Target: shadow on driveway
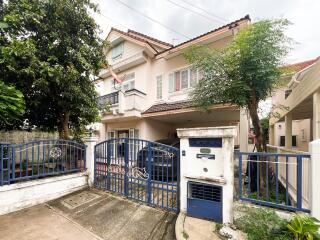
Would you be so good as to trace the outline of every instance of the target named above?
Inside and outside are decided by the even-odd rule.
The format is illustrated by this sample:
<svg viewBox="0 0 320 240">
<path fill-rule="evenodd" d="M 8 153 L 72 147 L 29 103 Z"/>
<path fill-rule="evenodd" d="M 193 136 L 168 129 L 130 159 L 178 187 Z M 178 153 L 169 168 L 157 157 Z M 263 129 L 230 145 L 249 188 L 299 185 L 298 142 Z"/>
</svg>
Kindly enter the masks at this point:
<svg viewBox="0 0 320 240">
<path fill-rule="evenodd" d="M 176 214 L 147 206 L 98 190 L 92 189 L 89 189 L 77 192 L 47 203 L 9 214 L 0 217 L 0 235 L 2 240 L 41 239 L 55 239 L 68 240 L 72 239 L 83 240 L 99 239 L 140 240 L 154 239 L 175 240 L 175 229 Z"/>
</svg>

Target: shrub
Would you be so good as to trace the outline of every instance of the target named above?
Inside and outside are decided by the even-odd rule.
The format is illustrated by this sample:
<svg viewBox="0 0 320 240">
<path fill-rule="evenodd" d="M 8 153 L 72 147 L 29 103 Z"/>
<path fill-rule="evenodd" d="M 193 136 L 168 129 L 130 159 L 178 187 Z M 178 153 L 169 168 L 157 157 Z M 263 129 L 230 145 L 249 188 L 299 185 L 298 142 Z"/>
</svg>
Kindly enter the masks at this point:
<svg viewBox="0 0 320 240">
<path fill-rule="evenodd" d="M 316 219 L 307 215 L 303 214 L 295 214 L 294 218 L 291 221 L 287 226 L 289 230 L 293 233 L 296 240 L 307 240 L 320 239 L 320 236 L 318 232 L 320 227 L 319 225 L 319 221 Z"/>
<path fill-rule="evenodd" d="M 287 227 L 288 221 L 281 219 L 273 210 L 269 210 L 264 208 L 246 208 L 245 214 L 241 217 L 235 221 L 236 226 L 241 230 L 247 234 L 248 240 L 267 240 L 271 239 L 280 240 L 290 240 L 294 237 L 289 231 Z"/>
</svg>

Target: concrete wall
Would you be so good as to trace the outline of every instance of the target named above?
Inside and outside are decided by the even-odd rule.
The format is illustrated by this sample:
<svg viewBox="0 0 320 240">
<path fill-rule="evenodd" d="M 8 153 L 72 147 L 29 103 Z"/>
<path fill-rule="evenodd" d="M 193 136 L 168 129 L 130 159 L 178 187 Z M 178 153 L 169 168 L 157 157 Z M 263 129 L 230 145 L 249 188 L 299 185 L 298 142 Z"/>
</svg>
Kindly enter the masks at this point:
<svg viewBox="0 0 320 240">
<path fill-rule="evenodd" d="M 35 205 L 40 204 L 53 199 L 58 198 L 62 196 L 81 189 L 88 186 L 86 173 L 77 173 L 75 174 L 71 174 L 37 180 L 28 181 L 24 182 L 7 185 L 0 187 L 0 215 L 15 211 Z"/>
<path fill-rule="evenodd" d="M 18 144 L 25 143 L 31 141 L 46 139 L 57 139 L 59 136 L 57 132 L 50 132 L 34 131 L 28 132 L 30 131 L 22 131 L 16 130 L 14 131 L 0 131 L 0 142 L 8 142 L 14 144 Z"/>
</svg>

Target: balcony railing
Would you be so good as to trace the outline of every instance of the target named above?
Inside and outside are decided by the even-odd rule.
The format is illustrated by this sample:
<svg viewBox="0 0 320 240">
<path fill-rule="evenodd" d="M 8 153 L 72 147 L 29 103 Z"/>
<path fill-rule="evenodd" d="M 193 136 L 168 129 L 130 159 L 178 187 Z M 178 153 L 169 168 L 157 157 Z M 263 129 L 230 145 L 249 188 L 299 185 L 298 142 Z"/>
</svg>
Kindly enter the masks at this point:
<svg viewBox="0 0 320 240">
<path fill-rule="evenodd" d="M 102 106 L 108 103 L 112 105 L 114 104 L 118 104 L 119 102 L 119 92 L 117 92 L 119 91 L 108 94 L 98 97 L 98 102 L 99 106 Z"/>
</svg>

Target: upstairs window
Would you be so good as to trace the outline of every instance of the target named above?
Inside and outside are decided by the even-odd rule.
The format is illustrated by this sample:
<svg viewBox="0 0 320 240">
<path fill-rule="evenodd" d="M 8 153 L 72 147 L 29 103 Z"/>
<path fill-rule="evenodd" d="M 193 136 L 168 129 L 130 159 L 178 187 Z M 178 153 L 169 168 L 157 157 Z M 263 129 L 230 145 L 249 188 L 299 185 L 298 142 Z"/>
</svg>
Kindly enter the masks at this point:
<svg viewBox="0 0 320 240">
<path fill-rule="evenodd" d="M 160 75 L 161 76 L 157 76 L 157 98 L 158 100 L 162 99 L 162 76 Z"/>
<path fill-rule="evenodd" d="M 130 73 L 125 75 L 121 77 L 122 81 L 123 81 L 121 85 L 121 90 L 126 91 L 130 90 L 135 88 L 135 73 L 133 72 L 134 73 Z M 114 87 L 113 86 L 114 90 L 115 91 L 119 90 L 120 86 L 117 82 Z"/>
<path fill-rule="evenodd" d="M 185 69 L 183 69 L 169 74 L 169 93 L 177 92 L 181 90 L 185 90 L 186 89 L 195 87 L 200 79 L 201 79 L 202 74 L 198 70 L 191 67 Z"/>
<path fill-rule="evenodd" d="M 135 74 L 134 72 L 129 74 L 128 74 L 123 77 L 122 90 L 127 91 L 135 88 Z"/>
<path fill-rule="evenodd" d="M 112 60 L 114 61 L 122 58 L 123 52 L 123 48 L 124 44 L 122 43 L 119 44 L 112 48 Z"/>
</svg>

